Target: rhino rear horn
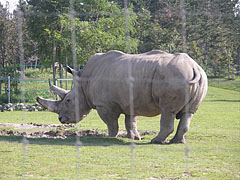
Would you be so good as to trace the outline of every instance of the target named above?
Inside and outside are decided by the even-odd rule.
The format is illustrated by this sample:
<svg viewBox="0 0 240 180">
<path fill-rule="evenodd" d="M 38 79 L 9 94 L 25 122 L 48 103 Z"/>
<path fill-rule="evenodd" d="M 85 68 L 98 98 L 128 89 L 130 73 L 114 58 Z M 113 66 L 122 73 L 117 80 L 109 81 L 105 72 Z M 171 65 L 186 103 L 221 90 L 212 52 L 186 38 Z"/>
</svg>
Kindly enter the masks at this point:
<svg viewBox="0 0 240 180">
<path fill-rule="evenodd" d="M 51 90 L 61 97 L 63 99 L 68 92 L 67 90 L 60 88 L 54 85 L 51 85 L 50 87 L 50 91 Z"/>
<path fill-rule="evenodd" d="M 66 70 L 68 70 L 66 71 L 70 73 L 74 76 L 80 76 L 80 71 L 78 71 L 74 69 L 70 68 L 72 67 L 67 66 Z"/>
<path fill-rule="evenodd" d="M 59 101 L 46 99 L 42 98 L 38 96 L 36 100 L 37 100 L 37 102 L 49 110 L 49 111 L 57 113 L 58 109 Z"/>
</svg>

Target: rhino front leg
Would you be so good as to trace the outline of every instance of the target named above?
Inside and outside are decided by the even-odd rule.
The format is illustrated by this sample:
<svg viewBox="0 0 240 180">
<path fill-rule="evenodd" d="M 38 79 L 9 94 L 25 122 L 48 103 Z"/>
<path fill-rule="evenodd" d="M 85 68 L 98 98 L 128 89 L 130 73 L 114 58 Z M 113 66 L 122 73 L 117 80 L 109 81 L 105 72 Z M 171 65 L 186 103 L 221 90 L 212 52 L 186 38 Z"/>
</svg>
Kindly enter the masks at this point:
<svg viewBox="0 0 240 180">
<path fill-rule="evenodd" d="M 159 133 L 156 137 L 151 140 L 151 143 L 164 144 L 166 141 L 166 139 L 169 135 L 170 134 L 174 131 L 174 121 L 175 115 L 171 113 L 162 113 L 160 123 L 160 131 Z"/>
<path fill-rule="evenodd" d="M 185 143 L 184 135 L 189 129 L 190 124 L 193 114 L 191 113 L 184 113 L 180 119 L 179 125 L 178 126 L 177 131 L 174 137 L 170 141 L 170 143 Z"/>
<path fill-rule="evenodd" d="M 125 136 L 128 138 L 137 140 L 141 140 L 141 138 L 138 132 L 137 128 L 137 124 L 138 118 L 137 116 L 133 116 L 131 120 L 131 116 L 129 115 L 125 115 L 125 126 L 127 131 L 127 135 Z"/>
<path fill-rule="evenodd" d="M 108 128 L 108 136 L 111 137 L 116 137 L 118 133 L 119 129 L 118 123 L 118 119 L 120 115 L 121 114 L 115 113 L 111 110 L 107 108 L 102 107 L 98 107 L 96 108 L 99 115 L 103 121 L 104 121 Z"/>
</svg>

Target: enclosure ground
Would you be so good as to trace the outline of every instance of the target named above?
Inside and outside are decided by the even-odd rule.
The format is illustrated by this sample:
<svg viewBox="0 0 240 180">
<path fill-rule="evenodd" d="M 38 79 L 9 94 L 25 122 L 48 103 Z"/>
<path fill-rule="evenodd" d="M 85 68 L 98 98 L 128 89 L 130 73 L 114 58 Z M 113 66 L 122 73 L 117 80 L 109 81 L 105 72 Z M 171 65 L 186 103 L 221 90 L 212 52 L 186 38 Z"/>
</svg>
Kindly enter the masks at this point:
<svg viewBox="0 0 240 180">
<path fill-rule="evenodd" d="M 140 132 L 151 132 L 148 134 L 142 134 L 143 141 L 133 141 L 123 137 L 112 138 L 104 137 L 107 133 L 107 127 L 94 111 L 85 119 L 75 126 L 69 126 L 61 125 L 56 114 L 49 112 L 0 112 L 1 133 L 0 138 L 0 179 L 76 179 L 91 180 L 95 179 L 99 180 L 118 179 L 159 179 L 163 180 L 190 179 L 204 180 L 213 179 L 240 179 L 240 168 L 239 164 L 240 152 L 239 130 L 240 124 L 240 92 L 234 91 L 219 88 L 209 87 L 208 95 L 191 122 L 191 127 L 187 137 L 187 144 L 157 145 L 149 143 L 159 130 L 159 116 L 151 118 L 140 117 L 138 123 L 138 128 Z M 74 134 L 76 132 L 86 132 L 80 138 L 80 144 L 77 137 L 58 137 L 59 134 L 66 132 Z M 125 133 L 124 117 L 120 116 L 119 123 L 120 133 Z M 34 138 L 26 136 L 36 132 L 48 133 L 47 137 L 35 136 Z M 18 134 L 24 132 L 27 139 L 26 144 L 23 144 L 23 136 Z M 179 121 L 175 120 L 175 131 Z"/>
</svg>

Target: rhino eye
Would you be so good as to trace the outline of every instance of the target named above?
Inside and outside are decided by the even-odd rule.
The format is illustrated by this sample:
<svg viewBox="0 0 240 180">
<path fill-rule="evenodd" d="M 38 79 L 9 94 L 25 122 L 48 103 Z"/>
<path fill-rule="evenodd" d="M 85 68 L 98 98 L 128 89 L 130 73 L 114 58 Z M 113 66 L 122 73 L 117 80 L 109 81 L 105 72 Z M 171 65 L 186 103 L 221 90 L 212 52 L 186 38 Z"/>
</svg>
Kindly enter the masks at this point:
<svg viewBox="0 0 240 180">
<path fill-rule="evenodd" d="M 65 100 L 69 103 L 70 101 L 70 99 Z"/>
</svg>

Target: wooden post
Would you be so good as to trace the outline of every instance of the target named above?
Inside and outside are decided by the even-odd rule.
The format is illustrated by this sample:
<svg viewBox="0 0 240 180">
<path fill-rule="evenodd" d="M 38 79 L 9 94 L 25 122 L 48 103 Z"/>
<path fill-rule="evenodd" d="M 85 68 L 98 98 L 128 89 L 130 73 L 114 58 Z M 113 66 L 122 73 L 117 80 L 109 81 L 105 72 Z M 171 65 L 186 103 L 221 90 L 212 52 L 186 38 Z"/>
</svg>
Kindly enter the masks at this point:
<svg viewBox="0 0 240 180">
<path fill-rule="evenodd" d="M 8 76 L 8 103 L 10 103 L 10 80 L 11 80 L 10 76 Z"/>
</svg>

